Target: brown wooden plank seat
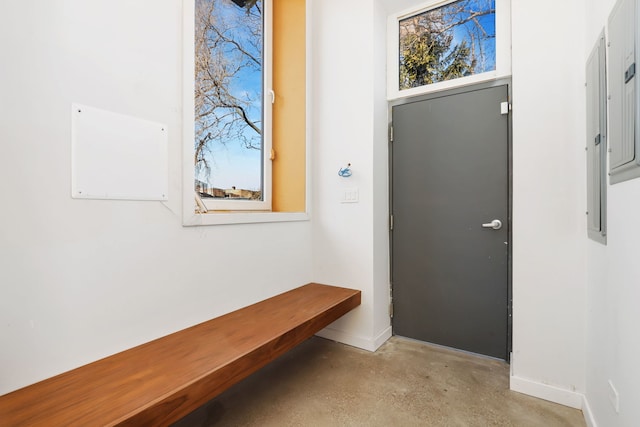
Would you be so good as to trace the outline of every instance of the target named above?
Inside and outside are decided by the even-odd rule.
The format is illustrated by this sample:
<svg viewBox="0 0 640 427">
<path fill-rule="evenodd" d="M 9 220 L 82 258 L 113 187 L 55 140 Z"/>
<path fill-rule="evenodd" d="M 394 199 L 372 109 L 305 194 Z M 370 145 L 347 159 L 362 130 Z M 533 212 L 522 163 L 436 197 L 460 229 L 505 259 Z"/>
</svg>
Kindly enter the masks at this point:
<svg viewBox="0 0 640 427">
<path fill-rule="evenodd" d="M 310 337 L 360 304 L 362 294 L 356 290 L 311 283 L 233 312 L 97 361 L 7 394 L 0 397 L 0 426 L 157 426 L 167 425 L 181 418 L 234 384 Z"/>
</svg>

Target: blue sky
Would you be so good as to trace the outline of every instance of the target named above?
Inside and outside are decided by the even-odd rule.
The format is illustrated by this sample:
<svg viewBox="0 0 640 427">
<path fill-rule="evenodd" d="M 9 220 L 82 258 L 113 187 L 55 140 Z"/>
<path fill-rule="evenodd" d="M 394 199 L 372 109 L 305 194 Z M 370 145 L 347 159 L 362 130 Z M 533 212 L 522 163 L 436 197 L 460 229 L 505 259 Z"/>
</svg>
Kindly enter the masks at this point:
<svg viewBox="0 0 640 427">
<path fill-rule="evenodd" d="M 487 61 L 484 69 L 476 69 L 476 73 L 477 73 L 495 70 L 495 13 L 478 17 L 477 19 L 488 35 L 493 35 L 494 37 L 480 41 L 481 40 L 476 40 L 476 46 L 479 46 L 482 42 Z M 471 21 L 464 24 L 454 27 L 454 40 L 452 44 L 452 47 L 459 44 L 466 38 L 470 43 L 468 32 L 475 30 L 476 24 Z M 471 7 L 478 5 L 476 9 L 480 9 L 480 5 L 485 3 L 485 1 L 471 1 L 470 3 Z M 495 1 L 491 1 L 490 7 L 495 10 Z M 462 17 L 466 18 L 468 14 Z"/>
<path fill-rule="evenodd" d="M 202 171 L 196 179 L 207 182 L 213 187 L 226 189 L 233 187 L 254 190 L 260 190 L 262 177 L 262 150 L 251 149 L 245 148 L 240 140 L 229 140 L 224 144 L 213 142 L 209 147 L 211 153 L 207 155 L 212 170 L 208 178 Z M 246 68 L 238 73 L 231 87 L 231 92 L 235 97 L 244 98 L 244 94 L 251 94 L 252 98 L 256 98 L 248 112 L 251 120 L 255 122 L 261 122 L 262 74 L 261 70 L 252 70 Z M 246 10 L 228 2 L 218 1 L 221 17 L 231 23 L 237 19 L 242 20 L 246 15 Z M 247 128 L 244 133 L 247 136 L 257 136 L 254 130 Z M 248 51 L 251 47 L 244 46 Z"/>
</svg>

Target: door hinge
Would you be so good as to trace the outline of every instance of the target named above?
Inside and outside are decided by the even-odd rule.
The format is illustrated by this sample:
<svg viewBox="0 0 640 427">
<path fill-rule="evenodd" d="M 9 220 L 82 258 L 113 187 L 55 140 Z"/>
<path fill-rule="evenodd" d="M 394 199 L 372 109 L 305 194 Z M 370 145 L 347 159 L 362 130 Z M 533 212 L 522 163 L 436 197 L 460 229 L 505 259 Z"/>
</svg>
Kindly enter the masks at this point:
<svg viewBox="0 0 640 427">
<path fill-rule="evenodd" d="M 394 138 L 393 131 L 393 125 L 390 125 L 389 132 L 389 138 L 390 142 L 393 142 Z"/>
<path fill-rule="evenodd" d="M 390 215 L 389 229 L 392 231 L 394 226 L 394 219 L 393 215 Z"/>
<path fill-rule="evenodd" d="M 389 314 L 390 318 L 393 318 L 394 314 L 394 309 L 393 302 L 390 302 L 389 305 Z"/>
<path fill-rule="evenodd" d="M 505 115 L 510 113 L 508 112 L 511 111 L 512 107 L 510 102 L 501 102 L 500 106 L 501 110 L 501 115 Z"/>
</svg>

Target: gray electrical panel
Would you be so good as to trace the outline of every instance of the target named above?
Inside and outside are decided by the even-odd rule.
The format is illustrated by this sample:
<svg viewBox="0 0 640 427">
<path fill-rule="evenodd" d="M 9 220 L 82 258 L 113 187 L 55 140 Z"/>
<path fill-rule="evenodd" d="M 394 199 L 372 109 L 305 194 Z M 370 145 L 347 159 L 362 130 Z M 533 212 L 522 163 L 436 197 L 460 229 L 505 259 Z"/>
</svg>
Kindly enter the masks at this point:
<svg viewBox="0 0 640 427">
<path fill-rule="evenodd" d="M 603 30 L 587 61 L 586 70 L 587 127 L 587 138 L 586 142 L 587 158 L 587 205 L 588 225 L 587 229 L 589 238 L 606 245 L 606 210 L 607 188 L 606 173 L 607 143 L 606 87 L 606 79 L 605 36 Z"/>
<path fill-rule="evenodd" d="M 610 183 L 614 184 L 640 176 L 640 133 L 638 128 L 640 123 L 640 103 L 639 99 L 640 89 L 640 80 L 637 75 L 638 39 L 638 4 L 640 0 L 618 0 L 609 18 L 608 25 L 609 49 L 608 55 L 609 63 L 608 75 L 609 89 L 609 138 L 610 154 L 609 158 L 610 176 Z"/>
</svg>

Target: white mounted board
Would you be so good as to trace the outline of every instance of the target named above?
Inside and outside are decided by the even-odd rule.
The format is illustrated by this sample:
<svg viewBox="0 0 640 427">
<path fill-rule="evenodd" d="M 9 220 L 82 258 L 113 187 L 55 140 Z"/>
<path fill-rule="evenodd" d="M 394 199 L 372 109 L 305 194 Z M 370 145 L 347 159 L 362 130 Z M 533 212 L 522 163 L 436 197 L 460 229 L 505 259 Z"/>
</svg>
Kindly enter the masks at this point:
<svg viewBox="0 0 640 427">
<path fill-rule="evenodd" d="M 138 200 L 168 200 L 168 130 L 166 125 L 75 103 L 72 106 L 72 198 Z"/>
</svg>

